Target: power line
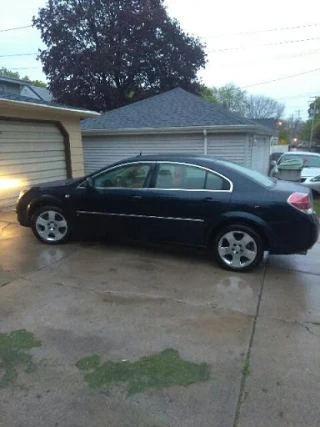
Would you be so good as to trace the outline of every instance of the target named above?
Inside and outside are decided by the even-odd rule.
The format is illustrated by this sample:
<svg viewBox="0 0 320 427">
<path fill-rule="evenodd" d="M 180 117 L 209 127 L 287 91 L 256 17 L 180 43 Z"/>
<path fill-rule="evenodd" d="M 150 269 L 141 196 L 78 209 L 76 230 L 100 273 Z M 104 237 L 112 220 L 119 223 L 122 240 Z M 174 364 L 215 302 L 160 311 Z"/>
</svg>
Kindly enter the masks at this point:
<svg viewBox="0 0 320 427">
<path fill-rule="evenodd" d="M 12 54 L 0 55 L 1 58 L 6 57 L 12 57 L 27 56 L 31 56 L 38 55 L 38 52 L 34 53 L 26 53 Z"/>
<path fill-rule="evenodd" d="M 2 32 L 4 32 L 19 30 L 33 27 L 30 25 L 27 26 L 23 26 L 10 28 L 6 29 L 0 30 L 0 34 Z"/>
<path fill-rule="evenodd" d="M 308 71 L 295 74 L 284 77 L 279 78 L 262 82 L 261 82 L 246 86 L 243 87 L 244 89 L 256 86 L 274 82 L 291 78 L 298 76 L 307 74 L 315 72 L 320 71 L 320 68 L 316 68 L 318 69 L 308 70 Z"/>
<path fill-rule="evenodd" d="M 295 26 L 278 28 L 274 28 L 262 30 L 249 31 L 245 32 L 231 33 L 226 33 L 214 35 L 206 36 L 199 36 L 202 38 L 212 38 L 229 37 L 241 35 L 255 34 L 262 33 L 270 32 L 283 31 L 295 29 L 309 28 L 313 27 L 320 26 L 320 23 L 313 23 L 315 24 L 310 24 Z"/>
<path fill-rule="evenodd" d="M 254 49 L 255 48 L 263 47 L 280 45 L 297 43 L 306 42 L 320 39 L 320 37 L 314 37 L 312 38 L 296 40 L 290 40 L 273 43 L 264 44 L 260 45 L 252 46 L 243 46 L 228 48 L 212 50 L 209 51 L 209 53 L 221 52 L 237 50 L 240 50 L 248 48 Z"/>
<path fill-rule="evenodd" d="M 10 67 L 10 70 L 18 70 L 33 69 L 40 69 L 43 67 L 41 66 L 33 66 L 29 67 L 13 67 L 15 68 Z"/>
<path fill-rule="evenodd" d="M 227 63 L 223 63 L 215 64 L 215 67 L 222 68 L 229 66 L 233 66 L 236 65 L 242 67 L 246 67 L 251 64 L 259 65 L 262 64 L 267 63 L 284 60 L 285 59 L 294 59 L 298 57 L 304 56 L 308 56 L 320 53 L 320 49 L 314 49 L 316 50 L 304 52 L 299 54 L 287 55 L 280 55 L 269 57 L 265 56 L 263 61 L 258 60 L 256 59 L 249 61 L 244 61 L 246 62 L 240 60 L 240 64 L 239 65 L 239 61 L 235 62 Z"/>
</svg>

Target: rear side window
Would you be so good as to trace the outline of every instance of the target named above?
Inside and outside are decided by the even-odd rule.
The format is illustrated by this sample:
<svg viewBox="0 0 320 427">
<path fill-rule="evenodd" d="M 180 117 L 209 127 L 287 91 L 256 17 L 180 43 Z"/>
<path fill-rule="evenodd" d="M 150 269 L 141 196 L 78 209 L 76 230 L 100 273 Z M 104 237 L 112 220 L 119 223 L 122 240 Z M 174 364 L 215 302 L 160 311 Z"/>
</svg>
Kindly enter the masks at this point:
<svg viewBox="0 0 320 427">
<path fill-rule="evenodd" d="M 234 163 L 223 161 L 220 162 L 233 170 L 240 173 L 256 183 L 268 188 L 272 188 L 275 184 L 274 180 L 256 171 L 239 165 Z"/>
<path fill-rule="evenodd" d="M 202 190 L 229 191 L 231 188 L 230 182 L 218 175 L 207 171 L 206 170 L 192 165 L 170 164 L 163 163 L 159 165 L 159 168 L 155 186 L 156 188 L 165 189 Z"/>
<path fill-rule="evenodd" d="M 222 177 L 213 173 L 208 172 L 207 174 L 206 189 L 208 190 L 225 191 L 229 191 L 231 188 L 230 182 L 228 181 Z"/>
<path fill-rule="evenodd" d="M 188 189 L 192 190 L 205 188 L 206 172 L 205 170 L 192 166 L 177 164 L 170 164 L 163 163 L 159 165 L 159 168 L 155 187 L 162 189 Z"/>
</svg>

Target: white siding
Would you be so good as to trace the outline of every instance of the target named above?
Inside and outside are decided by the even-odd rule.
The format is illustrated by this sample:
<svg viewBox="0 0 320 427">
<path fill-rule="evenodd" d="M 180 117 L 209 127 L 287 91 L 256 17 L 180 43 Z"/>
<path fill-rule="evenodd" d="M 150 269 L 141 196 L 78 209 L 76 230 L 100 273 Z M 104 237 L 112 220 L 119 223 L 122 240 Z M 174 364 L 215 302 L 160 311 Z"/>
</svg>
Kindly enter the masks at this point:
<svg viewBox="0 0 320 427">
<path fill-rule="evenodd" d="M 200 155 L 204 154 L 204 136 L 199 131 L 199 134 L 189 135 L 168 135 L 162 134 L 146 136 L 145 135 L 137 136 L 115 136 L 95 137 L 83 136 L 84 163 L 85 173 L 88 174 L 122 159 L 139 155 L 141 151 L 142 155 L 165 153 L 181 153 L 196 154 Z"/>
<path fill-rule="evenodd" d="M 209 133 L 208 140 L 208 150 L 207 154 L 212 157 L 228 160 L 239 164 L 245 166 L 250 166 L 251 160 L 248 139 L 246 134 L 216 134 L 210 135 Z"/>
<path fill-rule="evenodd" d="M 268 174 L 270 158 L 270 138 L 262 136 L 254 136 L 252 144 L 252 159 L 251 168 L 266 175 Z"/>
<path fill-rule="evenodd" d="M 66 165 L 64 139 L 58 128 L 54 124 L 23 121 L 0 120 L 0 209 L 14 206 L 16 200 L 21 188 L 39 183 L 67 178 Z"/>
</svg>

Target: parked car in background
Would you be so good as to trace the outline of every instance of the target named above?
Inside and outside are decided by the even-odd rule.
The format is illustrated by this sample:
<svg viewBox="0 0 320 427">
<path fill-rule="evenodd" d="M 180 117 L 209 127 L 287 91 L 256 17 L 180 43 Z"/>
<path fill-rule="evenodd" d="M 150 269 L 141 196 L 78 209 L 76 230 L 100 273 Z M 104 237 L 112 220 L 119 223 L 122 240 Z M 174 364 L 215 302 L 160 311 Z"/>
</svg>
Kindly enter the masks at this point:
<svg viewBox="0 0 320 427">
<path fill-rule="evenodd" d="M 309 190 L 302 186 L 269 178 L 257 172 L 229 162 L 210 158 L 182 155 L 159 155 L 155 156 L 140 156 L 119 162 L 80 179 L 74 179 L 35 186 L 22 193 L 17 204 L 18 219 L 21 225 L 32 228 L 35 235 L 42 243 L 53 244 L 66 242 L 72 234 L 76 238 L 84 229 L 101 234 L 110 233 L 135 239 L 207 247 L 221 266 L 233 271 L 248 271 L 259 264 L 265 251 L 275 254 L 289 254 L 305 252 L 313 246 L 319 236 L 319 222 L 314 212 Z"/>
<path fill-rule="evenodd" d="M 304 152 L 294 151 L 296 152 L 289 152 L 282 155 L 274 165 L 273 163 L 273 168 L 271 171 L 270 176 L 277 177 L 278 171 L 279 166 L 284 162 L 294 159 L 298 159 L 302 160 L 303 164 L 303 168 L 301 172 L 301 184 L 306 187 L 310 188 L 314 193 L 316 195 L 320 195 L 320 154 L 316 153 Z"/>
</svg>

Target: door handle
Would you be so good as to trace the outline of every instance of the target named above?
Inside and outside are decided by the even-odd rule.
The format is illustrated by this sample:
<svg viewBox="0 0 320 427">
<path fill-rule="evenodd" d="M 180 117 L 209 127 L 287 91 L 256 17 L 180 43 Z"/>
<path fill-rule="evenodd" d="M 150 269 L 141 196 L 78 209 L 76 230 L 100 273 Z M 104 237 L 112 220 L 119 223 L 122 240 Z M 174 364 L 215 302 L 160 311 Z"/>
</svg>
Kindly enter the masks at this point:
<svg viewBox="0 0 320 427">
<path fill-rule="evenodd" d="M 131 197 L 135 200 L 141 200 L 142 198 L 143 197 L 139 195 L 135 195 Z"/>
<path fill-rule="evenodd" d="M 208 197 L 204 199 L 204 202 L 207 203 L 214 201 L 215 200 L 211 197 Z"/>
</svg>

